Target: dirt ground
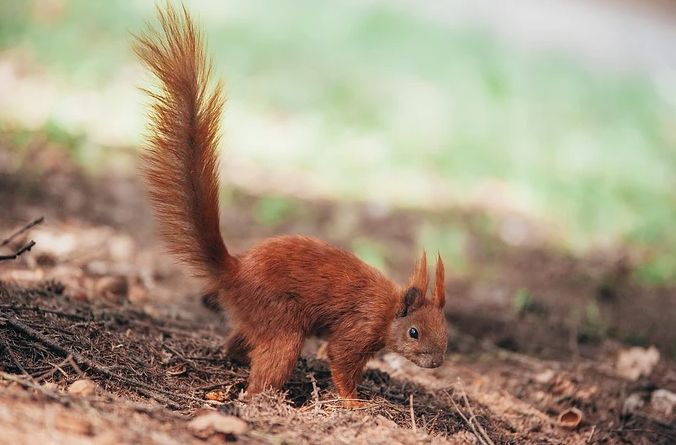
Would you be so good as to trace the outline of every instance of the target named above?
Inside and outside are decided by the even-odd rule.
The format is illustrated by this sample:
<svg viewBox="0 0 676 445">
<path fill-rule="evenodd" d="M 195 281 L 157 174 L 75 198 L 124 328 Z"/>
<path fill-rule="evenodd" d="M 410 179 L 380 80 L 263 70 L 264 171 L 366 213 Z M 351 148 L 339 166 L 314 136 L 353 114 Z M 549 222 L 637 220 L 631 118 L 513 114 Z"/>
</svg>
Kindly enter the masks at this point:
<svg viewBox="0 0 676 445">
<path fill-rule="evenodd" d="M 346 410 L 337 402 L 320 340 L 311 339 L 283 394 L 269 393 L 247 402 L 239 398 L 249 370 L 230 361 L 222 349 L 228 318 L 203 306 L 198 285 L 163 252 L 155 236 L 140 184 L 133 178 L 83 174 L 60 150 L 53 150 L 37 137 L 34 147 L 18 157 L 0 138 L 0 240 L 41 215 L 45 220 L 0 248 L 4 254 L 32 239 L 37 245 L 16 260 L 0 263 L 0 443 L 98 443 L 323 443 L 420 443 L 497 444 L 676 443 L 675 413 L 676 369 L 672 356 L 676 342 L 676 288 L 640 285 L 631 278 L 631 256 L 617 249 L 576 258 L 544 244 L 511 245 L 484 227 L 484 216 L 472 209 L 448 209 L 435 212 L 381 208 L 368 203 L 298 201 L 290 218 L 269 225 L 259 224 L 250 211 L 260 198 L 243 190 L 226 191 L 222 225 L 226 240 L 235 252 L 270 234 L 298 232 L 321 237 L 345 247 L 357 235 L 387 246 L 387 268 L 396 279 L 404 279 L 415 257 L 415 234 L 423 220 L 463 226 L 468 234 L 466 252 L 470 267 L 449 279 L 447 315 L 451 328 L 448 358 L 441 368 L 426 371 L 385 350 L 370 361 L 358 394 L 370 403 L 364 409 Z M 636 349 L 637 361 L 626 366 L 617 362 L 634 344 L 660 349 Z"/>
</svg>

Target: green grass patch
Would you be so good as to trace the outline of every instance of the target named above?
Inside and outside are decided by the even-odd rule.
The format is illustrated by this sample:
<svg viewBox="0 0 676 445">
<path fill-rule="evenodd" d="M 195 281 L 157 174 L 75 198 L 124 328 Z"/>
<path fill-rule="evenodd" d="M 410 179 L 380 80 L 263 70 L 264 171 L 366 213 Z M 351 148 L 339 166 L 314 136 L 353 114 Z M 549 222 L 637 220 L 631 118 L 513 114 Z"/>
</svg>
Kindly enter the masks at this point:
<svg viewBox="0 0 676 445">
<path fill-rule="evenodd" d="M 351 244 L 351 249 L 361 260 L 387 274 L 387 265 L 386 260 L 387 248 L 379 243 L 378 243 L 366 238 L 361 237 L 354 240 Z"/>
<path fill-rule="evenodd" d="M 226 139 L 230 154 L 248 158 L 271 170 L 285 166 L 312 171 L 325 187 L 346 198 L 363 198 L 373 192 L 384 194 L 395 202 L 416 203 L 430 191 L 425 181 L 430 174 L 459 196 L 472 196 L 488 182 L 504 183 L 521 207 L 560 223 L 565 247 L 582 250 L 599 243 L 625 243 L 637 249 L 645 260 L 637 272 L 639 279 L 658 284 L 676 281 L 676 140 L 673 129 L 674 105 L 659 95 L 648 80 L 609 72 L 593 72 L 556 55 L 523 53 L 507 47 L 479 31 L 467 28 L 451 28 L 426 20 L 386 2 L 333 1 L 330 6 L 312 1 L 228 2 L 205 0 L 186 3 L 205 28 L 218 72 L 227 77 L 230 102 L 226 116 Z M 32 2 L 5 2 L 0 10 L 0 47 L 21 48 L 55 75 L 74 85 L 107 87 L 133 62 L 130 32 L 137 32 L 153 15 L 152 2 L 70 0 L 61 11 L 40 19 L 31 8 Z M 452 230 L 423 228 L 420 244 L 441 246 L 443 253 L 462 265 L 462 235 Z M 273 198 L 255 210 L 264 224 L 274 224 L 285 218 L 285 205 Z"/>
<path fill-rule="evenodd" d="M 260 224 L 271 226 L 276 226 L 288 220 L 297 211 L 297 207 L 292 199 L 281 196 L 270 195 L 258 199 L 253 210 L 256 221 Z"/>
</svg>

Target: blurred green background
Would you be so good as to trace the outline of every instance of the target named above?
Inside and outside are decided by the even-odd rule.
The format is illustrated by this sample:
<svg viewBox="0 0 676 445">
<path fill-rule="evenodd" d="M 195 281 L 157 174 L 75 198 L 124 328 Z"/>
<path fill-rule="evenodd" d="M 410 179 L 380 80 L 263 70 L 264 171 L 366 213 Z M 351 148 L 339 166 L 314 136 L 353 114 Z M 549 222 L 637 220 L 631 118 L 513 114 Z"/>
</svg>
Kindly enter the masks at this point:
<svg viewBox="0 0 676 445">
<path fill-rule="evenodd" d="M 186 1 L 206 33 L 217 73 L 226 79 L 228 98 L 223 141 L 225 182 L 271 190 L 314 197 L 379 202 L 389 206 L 431 209 L 455 207 L 476 208 L 492 216 L 506 239 L 518 245 L 532 238 L 579 253 L 608 248 L 628 248 L 638 261 L 637 278 L 658 285 L 676 281 L 676 101 L 674 81 L 655 81 L 655 72 L 588 63 L 573 54 L 532 45 L 515 44 L 489 28 L 469 21 L 446 21 L 421 12 L 416 2 L 354 1 Z M 19 150 L 29 131 L 39 130 L 67 145 L 86 169 L 133 171 L 133 151 L 141 144 L 144 125 L 143 98 L 137 88 L 153 82 L 132 57 L 131 36 L 154 18 L 153 1 L 0 0 L 0 131 L 10 134 Z M 420 244 L 433 244 L 457 258 L 462 236 L 458 230 L 425 227 L 420 234 Z M 289 210 L 284 198 L 271 198 L 256 209 L 262 223 L 273 221 Z M 372 263 L 380 264 L 379 248 L 365 240 L 354 248 Z M 514 218 L 528 223 L 513 227 Z"/>
</svg>

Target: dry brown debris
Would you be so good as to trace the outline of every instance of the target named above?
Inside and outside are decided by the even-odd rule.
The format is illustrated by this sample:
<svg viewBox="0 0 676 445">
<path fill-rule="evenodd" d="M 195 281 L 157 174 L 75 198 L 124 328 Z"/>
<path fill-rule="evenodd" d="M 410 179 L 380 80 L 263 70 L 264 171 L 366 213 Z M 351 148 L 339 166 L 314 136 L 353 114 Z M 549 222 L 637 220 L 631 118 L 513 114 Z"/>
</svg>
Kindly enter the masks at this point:
<svg viewBox="0 0 676 445">
<path fill-rule="evenodd" d="M 283 394 L 268 394 L 250 403 L 240 401 L 239 396 L 244 387 L 248 371 L 230 362 L 223 352 L 223 332 L 197 327 L 185 321 L 153 318 L 129 305 L 113 305 L 106 299 L 94 304 L 71 299 L 62 294 L 63 288 L 58 283 L 48 282 L 32 289 L 19 288 L 0 283 L 0 335 L 2 339 L 3 359 L 0 363 L 5 374 L 29 389 L 45 381 L 69 389 L 68 393 L 85 399 L 94 396 L 98 387 L 117 397 L 137 403 L 154 403 L 166 410 L 192 418 L 198 410 L 211 406 L 228 415 L 237 415 L 253 425 L 249 434 L 252 438 L 258 434 L 284 437 L 294 441 L 311 442 L 330 436 L 340 443 L 376 443 L 381 435 L 385 444 L 395 439 L 401 443 L 415 443 L 420 439 L 441 441 L 467 428 L 450 401 L 466 402 L 450 388 L 441 396 L 417 384 L 393 379 L 381 370 L 369 369 L 360 388 L 361 396 L 373 402 L 362 410 L 345 410 L 333 392 L 327 362 L 313 359 L 301 359 Z M 497 443 L 509 443 L 516 435 L 478 403 L 472 401 L 472 408 L 479 413 L 475 420 Z M 63 401 L 64 394 L 60 393 L 54 401 Z M 412 418 L 417 431 L 410 431 Z"/>
</svg>

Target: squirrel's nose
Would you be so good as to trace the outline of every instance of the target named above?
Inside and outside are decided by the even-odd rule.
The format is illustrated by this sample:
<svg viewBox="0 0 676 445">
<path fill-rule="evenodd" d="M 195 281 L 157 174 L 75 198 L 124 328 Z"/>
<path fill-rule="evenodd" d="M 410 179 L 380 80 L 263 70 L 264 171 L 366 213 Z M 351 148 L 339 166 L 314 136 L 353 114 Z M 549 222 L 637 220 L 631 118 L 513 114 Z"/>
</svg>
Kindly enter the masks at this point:
<svg viewBox="0 0 676 445">
<path fill-rule="evenodd" d="M 443 363 L 444 358 L 442 354 L 441 356 L 437 356 L 433 358 L 431 362 L 431 366 L 432 368 L 436 368 L 442 365 Z"/>
</svg>

